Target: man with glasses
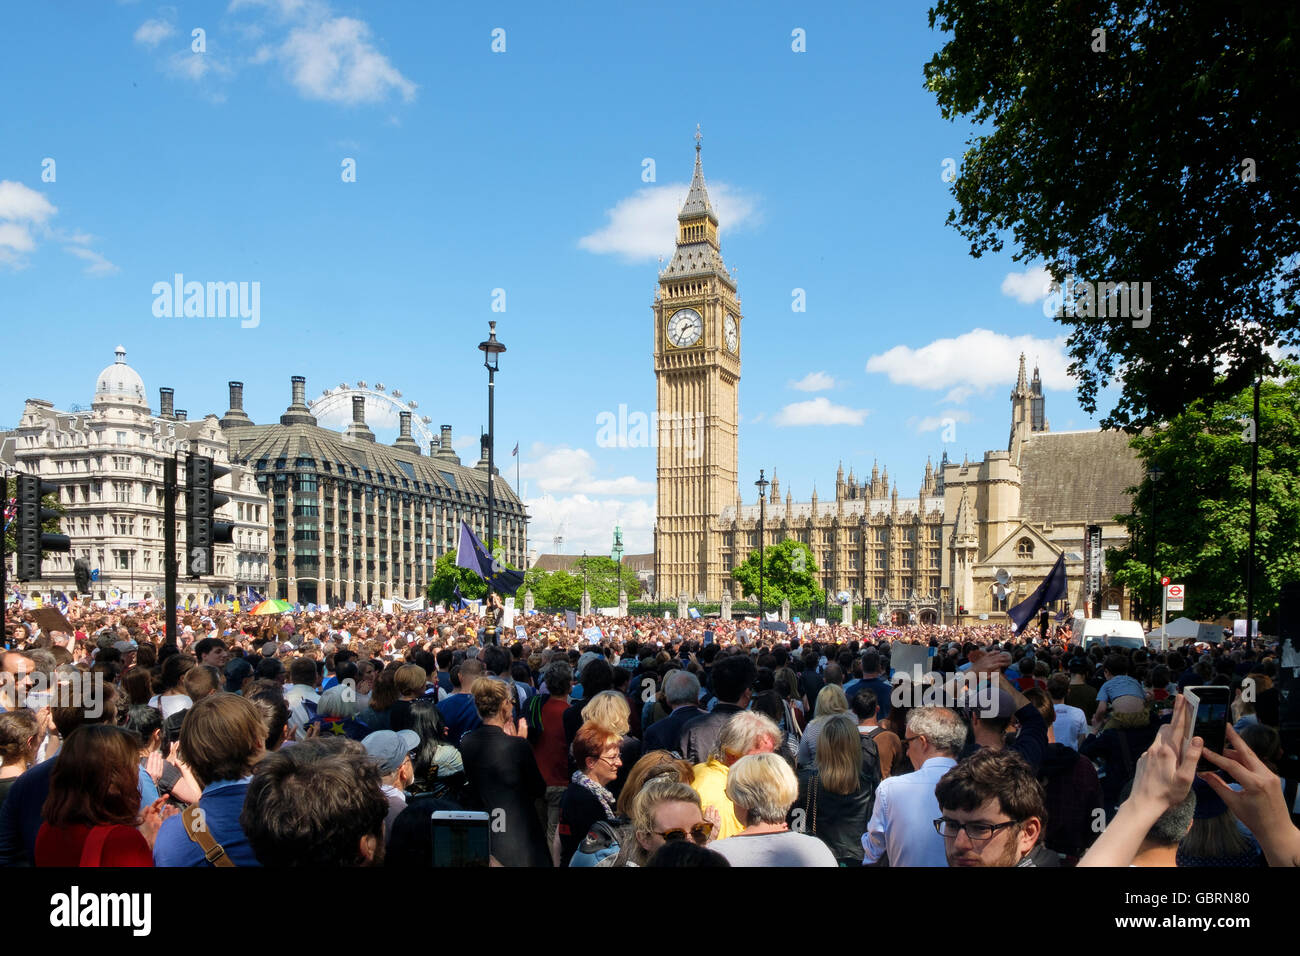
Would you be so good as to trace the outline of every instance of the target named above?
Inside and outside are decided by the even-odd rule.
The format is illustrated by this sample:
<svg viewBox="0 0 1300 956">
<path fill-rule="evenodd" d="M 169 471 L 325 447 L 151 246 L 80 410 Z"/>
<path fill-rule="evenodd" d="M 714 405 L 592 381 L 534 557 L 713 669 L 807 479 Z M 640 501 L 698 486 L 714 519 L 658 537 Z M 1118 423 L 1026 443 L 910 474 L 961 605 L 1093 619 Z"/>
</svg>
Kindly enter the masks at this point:
<svg viewBox="0 0 1300 956">
<path fill-rule="evenodd" d="M 875 806 L 862 841 L 865 850 L 863 865 L 875 865 L 885 857 L 890 867 L 925 866 L 943 867 L 948 864 L 943 838 L 936 832 L 933 822 L 940 814 L 934 788 L 957 764 L 956 758 L 966 743 L 967 728 L 955 712 L 949 708 L 921 707 L 908 712 L 903 747 L 916 771 L 883 779 L 877 791 Z"/>
<path fill-rule="evenodd" d="M 938 782 L 935 793 L 941 813 L 932 823 L 942 838 L 949 866 L 976 867 L 1059 866 L 1059 856 L 1040 843 L 1046 820 L 1043 789 L 1025 760 L 1016 752 L 982 749 L 961 762 Z"/>
</svg>

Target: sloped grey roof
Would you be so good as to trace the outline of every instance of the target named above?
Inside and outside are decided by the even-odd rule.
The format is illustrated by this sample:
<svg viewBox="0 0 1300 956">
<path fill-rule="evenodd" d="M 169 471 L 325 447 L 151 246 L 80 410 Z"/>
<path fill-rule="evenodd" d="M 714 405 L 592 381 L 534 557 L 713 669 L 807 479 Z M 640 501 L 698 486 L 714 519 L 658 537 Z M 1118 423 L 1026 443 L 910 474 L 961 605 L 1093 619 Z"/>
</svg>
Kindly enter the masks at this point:
<svg viewBox="0 0 1300 956">
<path fill-rule="evenodd" d="M 259 459 L 268 459 L 272 471 L 276 459 L 286 459 L 286 466 L 292 469 L 297 458 L 310 458 L 316 461 L 319 475 L 337 475 L 340 463 L 349 470 L 341 477 L 354 481 L 350 469 L 369 470 L 373 476 L 395 477 L 415 481 L 438 490 L 454 487 L 460 491 L 485 497 L 487 493 L 487 470 L 456 464 L 454 460 L 423 455 L 413 451 L 382 444 L 350 439 L 339 433 L 316 426 L 301 424 L 244 426 L 228 430 L 225 435 L 230 444 L 230 457 L 248 462 L 253 468 Z M 494 500 L 499 504 L 521 505 L 514 489 L 499 474 L 493 485 Z M 392 482 L 374 482 L 390 487 Z M 327 472 L 321 463 L 328 463 L 330 467 Z M 453 479 L 449 483 L 444 473 Z"/>
<path fill-rule="evenodd" d="M 1124 489 L 1141 484 L 1145 472 L 1142 463 L 1128 444 L 1131 437 L 1121 431 L 1034 432 L 1022 445 L 1020 463 L 1022 475 L 1021 518 L 1031 522 L 1111 522 L 1116 515 L 1130 512 L 1130 499 Z"/>
</svg>

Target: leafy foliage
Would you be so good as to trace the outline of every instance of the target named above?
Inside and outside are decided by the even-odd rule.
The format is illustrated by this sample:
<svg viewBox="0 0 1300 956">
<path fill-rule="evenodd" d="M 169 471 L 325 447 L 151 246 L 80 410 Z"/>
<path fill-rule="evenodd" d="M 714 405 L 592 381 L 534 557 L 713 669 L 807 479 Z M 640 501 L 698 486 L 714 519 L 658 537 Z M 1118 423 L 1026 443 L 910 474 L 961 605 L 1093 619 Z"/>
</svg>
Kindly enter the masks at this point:
<svg viewBox="0 0 1300 956">
<path fill-rule="evenodd" d="M 1018 261 L 1044 264 L 1058 283 L 1069 275 L 1092 282 L 1151 282 L 1154 303 L 1148 328 L 1134 328 L 1131 319 L 1057 317 L 1072 330 L 1067 343 L 1083 409 L 1095 413 L 1099 390 L 1122 374 L 1123 392 L 1102 423 L 1131 429 L 1172 419 L 1200 398 L 1211 404 L 1232 396 L 1274 365 L 1267 348 L 1297 346 L 1300 284 L 1300 109 L 1300 71 L 1295 68 L 1300 5 L 1251 0 L 1228 4 L 1124 0 L 1109 5 L 998 0 L 939 0 L 930 11 L 930 25 L 952 36 L 923 70 L 945 118 L 968 117 L 976 126 L 953 187 L 958 206 L 947 219 L 969 242 L 972 256 L 999 251 L 1010 234 Z"/>
<path fill-rule="evenodd" d="M 1246 567 L 1248 551 L 1251 444 L 1245 441 L 1254 404 L 1250 388 L 1214 404 L 1198 401 L 1164 428 L 1138 436 L 1131 442 L 1148 467 L 1161 469 L 1161 477 L 1155 483 L 1155 577 L 1166 575 L 1187 587 L 1188 601 L 1184 614 L 1201 620 L 1222 615 L 1244 616 Z M 1276 609 L 1281 584 L 1300 579 L 1300 401 L 1300 366 L 1285 364 L 1288 379 L 1262 382 L 1260 397 L 1256 551 L 1254 582 L 1256 617 L 1263 619 Z M 1106 561 L 1114 579 L 1127 587 L 1145 612 L 1151 578 L 1152 480 L 1148 477 L 1135 491 L 1132 514 L 1117 517 L 1136 539 L 1127 548 L 1109 550 Z M 1160 596 L 1157 583 L 1154 618 L 1159 618 Z"/>
<path fill-rule="evenodd" d="M 792 608 L 806 607 L 825 601 L 825 592 L 817 583 L 817 570 L 811 549 L 807 545 L 792 539 L 787 539 L 776 544 L 768 546 L 763 550 L 763 602 L 768 609 L 778 607 L 783 600 L 789 599 Z M 752 551 L 742 564 L 732 571 L 732 577 L 742 585 L 745 595 L 759 595 L 759 551 Z"/>
</svg>

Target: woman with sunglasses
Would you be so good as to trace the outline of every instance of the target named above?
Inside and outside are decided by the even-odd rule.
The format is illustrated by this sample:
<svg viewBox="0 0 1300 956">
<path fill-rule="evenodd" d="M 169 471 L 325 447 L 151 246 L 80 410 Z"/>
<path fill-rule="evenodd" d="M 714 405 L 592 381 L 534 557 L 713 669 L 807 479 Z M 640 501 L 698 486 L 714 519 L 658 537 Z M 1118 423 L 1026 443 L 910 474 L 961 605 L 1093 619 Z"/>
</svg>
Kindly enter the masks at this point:
<svg viewBox="0 0 1300 956">
<path fill-rule="evenodd" d="M 557 865 L 567 867 L 592 826 L 601 820 L 616 820 L 615 796 L 606 788 L 617 776 L 622 763 L 620 753 L 621 736 L 598 723 L 589 720 L 577 732 L 572 745 L 572 758 L 579 769 L 573 773 L 570 784 L 561 798 L 559 817 L 553 849 L 557 852 Z"/>
<path fill-rule="evenodd" d="M 634 800 L 633 815 L 635 830 L 635 844 L 625 865 L 644 866 L 655 852 L 668 843 L 690 841 L 700 846 L 709 843 L 716 832 L 715 824 L 704 819 L 699 794 L 687 784 L 671 776 L 662 776 L 651 779 Z"/>
</svg>

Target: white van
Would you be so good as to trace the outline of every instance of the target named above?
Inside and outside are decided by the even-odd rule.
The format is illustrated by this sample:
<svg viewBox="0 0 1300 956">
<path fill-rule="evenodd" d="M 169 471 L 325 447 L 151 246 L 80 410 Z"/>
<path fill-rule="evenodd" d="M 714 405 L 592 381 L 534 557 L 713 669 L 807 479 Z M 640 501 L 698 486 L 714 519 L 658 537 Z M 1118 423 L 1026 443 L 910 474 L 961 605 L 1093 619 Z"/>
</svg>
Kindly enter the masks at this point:
<svg viewBox="0 0 1300 956">
<path fill-rule="evenodd" d="M 1106 647 L 1121 647 L 1131 649 L 1145 648 L 1147 644 L 1144 630 L 1140 622 L 1097 618 L 1074 618 L 1071 643 L 1082 647 L 1087 650 L 1099 642 Z"/>
</svg>

